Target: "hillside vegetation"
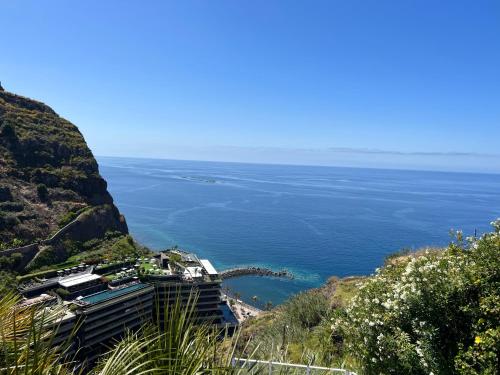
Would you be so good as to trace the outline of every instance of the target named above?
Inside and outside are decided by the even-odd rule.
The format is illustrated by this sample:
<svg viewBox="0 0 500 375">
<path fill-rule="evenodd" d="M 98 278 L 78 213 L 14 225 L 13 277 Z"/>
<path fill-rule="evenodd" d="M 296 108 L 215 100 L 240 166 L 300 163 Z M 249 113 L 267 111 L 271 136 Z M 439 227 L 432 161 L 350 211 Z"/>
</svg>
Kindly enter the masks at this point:
<svg viewBox="0 0 500 375">
<path fill-rule="evenodd" d="M 23 244 L 47 237 L 59 228 L 59 224 L 69 214 L 88 206 L 107 205 L 114 211 L 115 229 L 127 233 L 126 223 L 114 206 L 105 181 L 99 174 L 97 163 L 77 127 L 59 116 L 45 104 L 1 90 L 0 91 L 0 239 L 4 248 L 12 244 Z"/>
<path fill-rule="evenodd" d="M 385 264 L 371 276 L 362 278 L 331 279 L 324 287 L 297 295 L 283 305 L 257 319 L 249 320 L 242 330 L 242 335 L 251 341 L 244 354 L 256 349 L 255 356 L 268 360 L 272 359 L 329 366 L 341 366 L 357 370 L 359 374 L 487 374 L 499 373 L 500 324 L 500 220 L 493 223 L 494 231 L 477 238 L 464 239 L 459 231 L 454 241 L 445 249 L 429 249 L 406 255 L 390 256 Z"/>
<path fill-rule="evenodd" d="M 125 220 L 113 203 L 113 199 L 107 190 L 106 181 L 100 176 L 97 163 L 78 128 L 41 102 L 7 92 L 0 86 L 0 275 L 4 281 L 10 277 L 5 273 L 26 273 L 64 261 L 82 251 L 89 250 L 83 245 L 92 240 L 111 246 L 112 239 L 118 241 L 129 232 Z M 15 252 L 4 251 L 25 245 L 34 245 L 26 250 Z"/>
</svg>

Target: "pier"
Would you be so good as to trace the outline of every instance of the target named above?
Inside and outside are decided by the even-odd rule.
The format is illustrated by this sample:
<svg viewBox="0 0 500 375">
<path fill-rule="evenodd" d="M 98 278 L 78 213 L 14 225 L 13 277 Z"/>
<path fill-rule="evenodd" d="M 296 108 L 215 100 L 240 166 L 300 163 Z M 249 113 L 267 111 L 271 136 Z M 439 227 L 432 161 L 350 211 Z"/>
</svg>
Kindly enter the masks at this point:
<svg viewBox="0 0 500 375">
<path fill-rule="evenodd" d="M 295 278 L 293 274 L 287 270 L 274 271 L 274 270 L 267 268 L 260 267 L 256 267 L 250 266 L 252 267 L 242 267 L 234 268 L 222 271 L 219 274 L 222 279 L 227 279 L 235 277 L 245 276 L 252 275 L 261 276 L 278 277 L 291 279 Z"/>
</svg>

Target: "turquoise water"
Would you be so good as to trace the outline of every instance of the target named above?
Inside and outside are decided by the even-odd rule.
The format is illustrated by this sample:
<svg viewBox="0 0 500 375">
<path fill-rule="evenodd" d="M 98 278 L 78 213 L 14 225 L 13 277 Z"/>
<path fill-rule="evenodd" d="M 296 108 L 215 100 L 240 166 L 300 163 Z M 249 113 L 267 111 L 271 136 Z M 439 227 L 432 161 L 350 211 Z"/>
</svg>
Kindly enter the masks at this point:
<svg viewBox="0 0 500 375">
<path fill-rule="evenodd" d="M 297 277 L 292 281 L 258 277 L 245 277 L 228 281 L 225 285 L 248 301 L 256 294 L 261 305 L 270 300 L 277 305 L 293 293 L 319 285 L 332 275 L 342 276 L 368 274 L 381 264 L 386 255 L 403 248 L 416 248 L 426 245 L 442 246 L 449 243 L 449 229 L 461 229 L 467 234 L 489 230 L 489 222 L 500 215 L 500 175 L 344 168 L 266 165 L 117 158 L 99 158 L 101 174 L 108 180 L 108 187 L 122 213 L 126 216 L 130 231 L 137 240 L 154 249 L 163 249 L 176 244 L 211 260 L 218 269 L 250 265 L 290 269 Z"/>
<path fill-rule="evenodd" d="M 82 298 L 82 301 L 91 304 L 97 304 L 122 295 L 129 293 L 133 291 L 139 290 L 147 287 L 148 285 L 138 283 L 140 284 L 135 284 L 130 286 L 118 289 L 113 290 L 109 290 L 101 292 Z"/>
</svg>

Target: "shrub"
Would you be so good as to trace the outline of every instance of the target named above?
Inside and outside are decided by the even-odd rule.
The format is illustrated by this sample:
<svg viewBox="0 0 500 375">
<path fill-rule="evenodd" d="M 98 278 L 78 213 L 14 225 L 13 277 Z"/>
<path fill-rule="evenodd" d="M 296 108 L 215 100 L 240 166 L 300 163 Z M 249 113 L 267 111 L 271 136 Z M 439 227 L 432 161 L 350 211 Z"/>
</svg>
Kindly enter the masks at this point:
<svg viewBox="0 0 500 375">
<path fill-rule="evenodd" d="M 40 200 L 40 201 L 45 202 L 47 201 L 49 196 L 48 191 L 48 190 L 45 184 L 38 184 L 37 187 L 37 194 Z"/>
<path fill-rule="evenodd" d="M 6 122 L 5 121 L 1 128 L 1 135 L 7 139 L 11 139 L 16 137 L 16 134 L 14 128 L 10 123 Z"/>
<path fill-rule="evenodd" d="M 24 242 L 23 240 L 16 238 L 9 242 L 0 242 L 0 250 L 4 250 L 14 248 L 23 246 Z"/>
<path fill-rule="evenodd" d="M 292 297 L 283 304 L 268 314 L 264 314 L 260 317 L 246 322 L 242 333 L 248 337 L 253 337 L 248 347 L 249 352 L 255 350 L 255 357 L 262 359 L 274 358 L 276 361 L 302 363 L 306 361 L 315 365 L 326 366 L 337 365 L 340 361 L 333 363 L 339 356 L 334 359 L 332 353 L 334 353 L 337 345 L 331 344 L 330 318 L 332 311 L 328 298 L 321 292 L 317 290 L 301 293 Z M 304 360 L 305 356 L 309 359 Z"/>
<path fill-rule="evenodd" d="M 63 227 L 75 219 L 78 215 L 77 213 L 73 211 L 69 211 L 59 220 L 58 224 L 61 229 Z"/>
<path fill-rule="evenodd" d="M 12 259 L 8 256 L 0 256 L 0 269 L 10 269 L 12 266 Z"/>
<path fill-rule="evenodd" d="M 32 261 L 29 266 L 29 270 L 35 270 L 43 266 L 47 265 L 51 265 L 57 263 L 58 257 L 58 255 L 56 249 L 52 246 L 47 246 L 46 248 L 39 252 L 36 258 L 32 260 Z"/>
<path fill-rule="evenodd" d="M 60 297 L 64 299 L 64 298 L 68 297 L 70 293 L 65 289 L 61 288 L 57 288 L 55 291 Z"/>
<path fill-rule="evenodd" d="M 14 274 L 11 272 L 4 271 L 0 271 L 0 296 L 2 296 L 13 290 L 17 287 L 17 283 Z"/>
<path fill-rule="evenodd" d="M 24 207 L 24 205 L 20 202 L 1 202 L 0 205 L 0 211 L 20 212 L 23 211 Z"/>
<path fill-rule="evenodd" d="M 171 263 L 181 263 L 182 261 L 182 256 L 180 254 L 174 253 L 169 253 L 169 259 Z"/>
<path fill-rule="evenodd" d="M 7 186 L 0 186 L 0 201 L 11 201 L 13 198 L 9 187 Z"/>
<path fill-rule="evenodd" d="M 375 276 L 366 280 L 359 288 L 358 294 L 340 317 L 334 320 L 332 327 L 334 335 L 341 335 L 345 340 L 347 350 L 359 360 L 366 374 L 496 374 L 498 370 L 498 349 L 500 342 L 500 261 L 498 256 L 500 248 L 500 221 L 493 223 L 495 232 L 483 235 L 479 240 L 471 239 L 467 242 L 462 241 L 460 232 L 457 241 L 442 252 L 427 252 L 417 257 L 411 257 L 377 271 Z"/>
<path fill-rule="evenodd" d="M 310 329 L 318 325 L 330 309 L 327 298 L 323 295 L 317 292 L 303 292 L 295 296 L 285 303 L 283 307 L 285 315 L 289 321 L 289 324 L 297 325 L 305 329 Z"/>
<path fill-rule="evenodd" d="M 9 213 L 5 213 L 0 211 L 0 230 L 5 229 L 9 229 L 15 226 L 20 223 L 19 219 L 14 215 Z"/>
<path fill-rule="evenodd" d="M 12 259 L 12 263 L 14 266 L 18 266 L 21 263 L 23 258 L 24 258 L 23 254 L 17 252 L 10 254 L 11 261 Z"/>
<path fill-rule="evenodd" d="M 120 237 L 124 234 L 118 231 L 106 231 L 104 239 L 105 238 L 107 240 L 111 240 L 115 238 Z"/>
<path fill-rule="evenodd" d="M 406 248 L 404 248 L 396 252 L 390 254 L 385 257 L 384 261 L 384 265 L 388 265 L 390 263 L 395 259 L 406 256 L 410 254 L 411 250 Z"/>
</svg>

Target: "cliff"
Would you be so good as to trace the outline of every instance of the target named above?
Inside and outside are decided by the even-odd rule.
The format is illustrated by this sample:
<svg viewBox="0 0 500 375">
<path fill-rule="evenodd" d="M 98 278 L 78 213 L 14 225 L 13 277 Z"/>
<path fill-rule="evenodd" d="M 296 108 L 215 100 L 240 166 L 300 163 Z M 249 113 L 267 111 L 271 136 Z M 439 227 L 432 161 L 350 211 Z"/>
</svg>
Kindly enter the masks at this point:
<svg viewBox="0 0 500 375">
<path fill-rule="evenodd" d="M 50 107 L 40 102 L 5 91 L 0 87 L 0 250 L 46 241 L 57 235 L 50 244 L 55 244 L 64 240 L 85 241 L 103 237 L 108 232 L 127 234 L 128 230 L 125 220 L 114 205 L 105 180 L 100 176 L 97 163 L 78 128 L 70 122 L 61 117 Z"/>
</svg>

